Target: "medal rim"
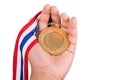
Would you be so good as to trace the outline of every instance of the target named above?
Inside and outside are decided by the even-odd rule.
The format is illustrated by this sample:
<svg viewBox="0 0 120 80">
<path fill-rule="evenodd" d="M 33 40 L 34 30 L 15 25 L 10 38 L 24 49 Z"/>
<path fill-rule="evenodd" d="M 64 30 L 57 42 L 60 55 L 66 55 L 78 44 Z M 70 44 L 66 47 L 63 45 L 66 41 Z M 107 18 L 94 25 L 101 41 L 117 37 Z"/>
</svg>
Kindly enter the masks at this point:
<svg viewBox="0 0 120 80">
<path fill-rule="evenodd" d="M 45 51 L 52 55 L 60 55 L 60 54 L 64 53 L 64 52 L 67 48 L 69 45 L 69 41 L 67 33 L 60 28 L 55 26 L 50 26 L 52 27 L 49 27 L 40 32 L 39 36 L 38 37 L 38 41 L 39 43 Z M 64 41 L 63 40 L 63 45 L 59 48 L 55 50 L 53 50 L 50 48 L 45 44 L 45 40 L 44 40 L 47 34 L 50 34 L 51 32 L 55 32 L 62 36 L 62 37 Z"/>
</svg>

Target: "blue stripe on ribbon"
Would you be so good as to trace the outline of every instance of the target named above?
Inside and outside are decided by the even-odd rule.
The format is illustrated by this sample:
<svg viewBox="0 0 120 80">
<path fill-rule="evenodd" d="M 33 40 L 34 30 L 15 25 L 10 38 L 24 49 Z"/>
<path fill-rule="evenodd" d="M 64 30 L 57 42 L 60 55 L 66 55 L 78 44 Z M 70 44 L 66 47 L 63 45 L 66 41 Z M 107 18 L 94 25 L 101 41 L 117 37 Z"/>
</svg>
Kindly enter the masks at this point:
<svg viewBox="0 0 120 80">
<path fill-rule="evenodd" d="M 30 38 L 31 37 L 32 37 L 37 30 L 37 26 L 27 34 L 23 39 L 20 45 L 21 57 L 21 67 L 20 80 L 24 80 L 23 75 L 24 77 L 23 72 L 23 66 L 24 68 L 23 63 L 23 57 L 22 52 L 23 54 L 22 50 L 23 52 L 23 48 L 25 44 Z"/>
</svg>

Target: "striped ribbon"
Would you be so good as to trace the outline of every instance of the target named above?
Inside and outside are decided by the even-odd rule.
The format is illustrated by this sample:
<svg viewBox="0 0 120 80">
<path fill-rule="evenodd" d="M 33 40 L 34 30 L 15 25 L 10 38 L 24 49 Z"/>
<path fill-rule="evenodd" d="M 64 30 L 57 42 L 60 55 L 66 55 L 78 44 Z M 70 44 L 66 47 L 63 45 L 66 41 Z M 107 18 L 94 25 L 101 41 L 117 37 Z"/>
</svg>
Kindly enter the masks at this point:
<svg viewBox="0 0 120 80">
<path fill-rule="evenodd" d="M 13 65 L 13 80 L 28 80 L 28 55 L 31 48 L 38 42 L 35 36 L 35 35 L 37 28 L 38 21 L 41 13 L 41 11 L 37 13 L 26 25 L 22 28 L 18 34 L 16 41 L 14 50 Z"/>
</svg>

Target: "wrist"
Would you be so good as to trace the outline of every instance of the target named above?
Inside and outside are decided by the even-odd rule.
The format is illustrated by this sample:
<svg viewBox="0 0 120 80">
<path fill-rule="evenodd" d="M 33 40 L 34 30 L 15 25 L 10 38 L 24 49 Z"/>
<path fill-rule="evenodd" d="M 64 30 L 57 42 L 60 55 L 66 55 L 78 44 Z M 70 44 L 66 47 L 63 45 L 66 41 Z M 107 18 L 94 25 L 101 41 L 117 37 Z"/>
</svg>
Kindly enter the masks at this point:
<svg viewBox="0 0 120 80">
<path fill-rule="evenodd" d="M 30 80 L 64 80 L 59 77 L 55 75 L 45 72 L 41 72 L 37 73 L 32 73 L 31 76 Z"/>
</svg>

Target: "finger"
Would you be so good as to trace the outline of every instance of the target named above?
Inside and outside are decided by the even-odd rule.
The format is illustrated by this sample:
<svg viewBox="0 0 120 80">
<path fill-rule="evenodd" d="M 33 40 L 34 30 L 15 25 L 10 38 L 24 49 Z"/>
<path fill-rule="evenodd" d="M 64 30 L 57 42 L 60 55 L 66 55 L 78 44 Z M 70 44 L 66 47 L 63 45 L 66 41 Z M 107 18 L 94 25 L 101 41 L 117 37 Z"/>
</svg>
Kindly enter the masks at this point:
<svg viewBox="0 0 120 80">
<path fill-rule="evenodd" d="M 72 17 L 69 23 L 69 30 L 68 28 L 69 32 L 68 30 L 69 34 L 69 37 L 70 41 L 74 44 L 76 44 L 77 36 L 77 21 L 76 17 Z"/>
<path fill-rule="evenodd" d="M 47 27 L 48 25 L 48 23 L 50 15 L 50 10 L 51 6 L 48 4 L 44 6 L 40 19 L 39 22 L 38 26 L 39 24 L 39 31 L 40 31 Z"/>
<path fill-rule="evenodd" d="M 68 32 L 69 24 L 69 17 L 66 13 L 62 13 L 61 16 L 62 20 L 62 24 L 61 28 L 67 32 Z"/>
<path fill-rule="evenodd" d="M 57 6 L 53 6 L 52 8 L 51 6 L 51 17 L 54 24 L 56 26 L 60 27 L 61 26 L 61 22 L 59 12 L 57 8 L 55 7 Z"/>
<path fill-rule="evenodd" d="M 68 33 L 69 31 L 68 35 L 70 43 L 70 46 L 68 47 L 68 51 L 73 52 L 75 51 L 75 49 L 77 41 L 77 21 L 76 17 L 72 17 L 69 23 L 69 26 Z"/>
</svg>

